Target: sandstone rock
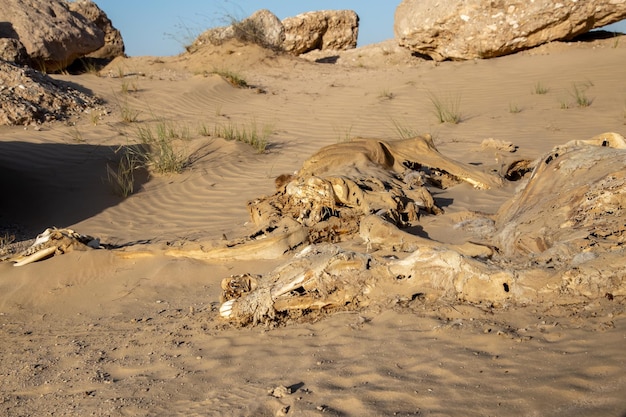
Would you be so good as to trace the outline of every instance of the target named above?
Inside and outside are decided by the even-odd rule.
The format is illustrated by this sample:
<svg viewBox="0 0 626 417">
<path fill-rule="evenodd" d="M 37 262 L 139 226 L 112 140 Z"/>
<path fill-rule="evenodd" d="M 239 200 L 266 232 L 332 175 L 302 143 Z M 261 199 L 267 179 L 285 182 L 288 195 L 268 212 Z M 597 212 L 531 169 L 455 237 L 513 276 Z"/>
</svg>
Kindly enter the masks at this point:
<svg viewBox="0 0 626 417">
<path fill-rule="evenodd" d="M 125 48 L 122 36 L 119 30 L 113 27 L 111 20 L 107 16 L 95 3 L 90 0 L 79 0 L 69 4 L 70 10 L 83 16 L 101 30 L 104 34 L 104 46 L 101 48 L 87 55 L 86 57 L 106 59 L 112 59 L 116 57 L 125 55 Z"/>
<path fill-rule="evenodd" d="M 8 38 L 0 38 L 0 59 L 10 62 L 13 62 L 19 65 L 27 65 L 30 61 L 28 55 L 24 46 L 18 39 Z"/>
<path fill-rule="evenodd" d="M 567 40 L 596 28 L 619 21 L 626 18 L 626 0 L 598 0 L 555 2 L 548 0 L 520 1 L 482 0 L 403 0 L 396 10 L 394 28 L 395 36 L 400 45 L 404 46 L 417 53 L 427 55 L 436 60 L 488 58 L 505 55 L 555 40 Z"/>
<path fill-rule="evenodd" d="M 27 125 L 52 120 L 62 120 L 73 114 L 77 114 L 88 108 L 97 106 L 98 99 L 78 91 L 63 82 L 55 80 L 50 77 L 30 68 L 21 68 L 9 62 L 0 61 L 0 125 Z"/>
<path fill-rule="evenodd" d="M 247 18 L 237 22 L 233 22 L 230 26 L 219 27 L 210 29 L 201 34 L 188 49 L 188 52 L 194 52 L 204 45 L 219 45 L 231 39 L 236 39 L 241 41 L 255 43 L 271 49 L 280 49 L 284 40 L 284 28 L 278 17 L 268 10 L 263 9 L 257 11 Z"/>
<path fill-rule="evenodd" d="M 357 43 L 359 21 L 359 17 L 353 10 L 328 11 L 316 11 L 304 13 L 296 16 L 284 19 L 282 23 L 285 29 L 285 40 L 283 44 L 284 50 L 295 55 L 299 55 L 314 50 L 342 50 L 355 48 Z"/>
<path fill-rule="evenodd" d="M 64 68 L 77 58 L 101 48 L 104 44 L 104 33 L 94 25 L 89 23 L 83 16 L 71 12 L 67 2 L 60 0 L 0 0 L 0 22 L 4 22 L 0 27 L 0 37 L 18 39 L 23 44 L 31 59 L 39 66 L 47 71 Z"/>
</svg>

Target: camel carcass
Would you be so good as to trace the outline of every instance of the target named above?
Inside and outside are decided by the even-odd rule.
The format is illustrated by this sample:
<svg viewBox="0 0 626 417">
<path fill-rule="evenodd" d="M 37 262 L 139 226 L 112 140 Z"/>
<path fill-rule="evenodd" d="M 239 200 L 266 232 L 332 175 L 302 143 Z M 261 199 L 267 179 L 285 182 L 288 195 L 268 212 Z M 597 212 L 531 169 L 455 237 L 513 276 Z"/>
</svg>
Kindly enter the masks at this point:
<svg viewBox="0 0 626 417">
<path fill-rule="evenodd" d="M 295 263 L 290 262 L 264 277 L 255 277 L 255 284 L 226 300 L 220 310 L 221 317 L 240 323 L 257 323 L 296 311 L 367 304 L 368 293 L 378 286 L 392 286 L 395 291 L 429 293 L 435 298 L 501 305 L 508 303 L 530 303 L 545 301 L 568 303 L 586 297 L 601 297 L 606 294 L 626 296 L 624 280 L 626 268 L 626 148 L 624 139 L 618 134 L 602 134 L 587 141 L 575 141 L 556 147 L 538 160 L 526 185 L 500 209 L 496 217 L 494 235 L 484 244 L 446 245 L 408 234 L 379 216 L 366 214 L 360 219 L 361 227 L 360 235 L 366 243 L 376 243 L 384 250 L 367 254 L 347 251 L 336 245 L 314 245 L 299 254 Z M 226 278 L 223 286 L 227 289 L 234 278 Z"/>
</svg>

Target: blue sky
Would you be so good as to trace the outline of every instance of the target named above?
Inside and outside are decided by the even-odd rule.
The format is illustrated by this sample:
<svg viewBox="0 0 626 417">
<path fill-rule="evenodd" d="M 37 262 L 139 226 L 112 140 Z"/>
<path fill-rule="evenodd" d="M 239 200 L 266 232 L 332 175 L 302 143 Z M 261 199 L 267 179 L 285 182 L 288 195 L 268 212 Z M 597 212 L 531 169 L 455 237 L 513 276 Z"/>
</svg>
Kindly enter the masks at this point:
<svg viewBox="0 0 626 417">
<path fill-rule="evenodd" d="M 159 56 L 174 55 L 183 51 L 183 44 L 191 42 L 198 34 L 211 27 L 227 25 L 230 16 L 240 19 L 248 16 L 255 11 L 263 8 L 268 9 L 281 19 L 309 11 L 329 9 L 348 9 L 356 11 L 360 18 L 358 46 L 374 43 L 393 38 L 393 17 L 396 6 L 395 2 L 354 0 L 339 1 L 317 0 L 269 0 L 265 1 L 251 0 L 176 0 L 152 0 L 148 2 L 132 0 L 95 0 L 96 4 L 105 12 L 122 34 L 128 55 L 154 55 Z"/>
<path fill-rule="evenodd" d="M 95 0 L 99 7 L 104 10 L 115 26 L 121 31 L 126 47 L 126 53 L 131 56 L 144 55 L 167 56 L 183 52 L 183 45 L 190 43 L 199 34 L 208 28 L 227 24 L 230 16 L 240 19 L 248 16 L 258 9 L 267 8 L 281 19 L 314 10 L 335 9 L 348 9 L 356 11 L 360 18 L 358 45 L 361 46 L 393 38 L 393 20 L 395 9 L 400 1 L 338 0 L 263 0 L 152 0 L 148 2 L 133 0 Z M 613 30 L 626 32 L 626 20 L 612 26 Z"/>
</svg>

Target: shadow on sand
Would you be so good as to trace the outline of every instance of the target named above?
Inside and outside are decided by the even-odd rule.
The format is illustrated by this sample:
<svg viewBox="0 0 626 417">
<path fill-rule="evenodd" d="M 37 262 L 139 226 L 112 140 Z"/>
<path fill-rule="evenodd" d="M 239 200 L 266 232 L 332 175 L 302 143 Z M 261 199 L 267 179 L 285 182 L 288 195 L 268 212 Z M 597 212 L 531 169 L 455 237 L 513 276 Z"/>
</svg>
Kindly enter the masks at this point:
<svg viewBox="0 0 626 417">
<path fill-rule="evenodd" d="M 0 143 L 0 186 L 3 192 L 0 202 L 0 236 L 7 233 L 32 237 L 49 226 L 66 227 L 91 217 L 121 202 L 124 197 L 117 195 L 107 176 L 107 165 L 115 169 L 124 148 L 86 144 L 41 144 L 13 141 Z M 134 186 L 135 192 L 147 181 L 148 177 L 144 171 L 135 176 Z"/>
</svg>

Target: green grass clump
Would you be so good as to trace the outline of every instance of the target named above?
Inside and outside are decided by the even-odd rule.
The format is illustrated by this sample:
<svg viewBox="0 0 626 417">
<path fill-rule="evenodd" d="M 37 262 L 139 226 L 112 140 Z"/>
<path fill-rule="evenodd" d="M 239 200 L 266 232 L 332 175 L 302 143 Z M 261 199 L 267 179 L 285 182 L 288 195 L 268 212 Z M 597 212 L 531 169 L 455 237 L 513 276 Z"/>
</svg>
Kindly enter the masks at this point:
<svg viewBox="0 0 626 417">
<path fill-rule="evenodd" d="M 570 92 L 571 95 L 574 99 L 578 107 L 587 107 L 592 104 L 592 100 L 586 95 L 586 91 L 590 85 L 594 85 L 591 83 L 585 83 L 581 84 L 573 83 Z"/>
<path fill-rule="evenodd" d="M 141 126 L 137 127 L 137 138 L 140 144 L 121 146 L 114 152 L 120 155 L 119 160 L 107 164 L 107 179 L 115 194 L 125 198 L 134 192 L 135 176 L 136 170 L 143 169 L 162 174 L 169 173 L 180 173 L 188 166 L 190 159 L 189 155 L 181 148 L 181 141 L 189 138 L 189 129 L 185 127 L 180 127 L 166 120 L 162 120 L 153 125 Z"/>
<path fill-rule="evenodd" d="M 120 159 L 113 165 L 107 163 L 107 178 L 109 183 L 113 188 L 114 193 L 119 196 L 126 198 L 134 192 L 135 176 L 136 170 L 142 168 L 144 159 L 143 152 L 135 147 L 126 146 L 116 149 L 116 153 L 121 153 Z"/>
<path fill-rule="evenodd" d="M 543 95 L 547 94 L 549 90 L 549 88 L 544 85 L 540 82 L 536 82 L 534 86 L 534 94 Z"/>
<path fill-rule="evenodd" d="M 413 138 L 420 135 L 419 131 L 409 126 L 403 124 L 394 119 L 391 119 L 395 130 L 401 139 L 408 139 Z"/>
<path fill-rule="evenodd" d="M 124 105 L 124 106 L 120 108 L 122 121 L 126 123 L 132 123 L 136 122 L 140 113 L 141 112 L 132 108 L 127 105 Z"/>
<path fill-rule="evenodd" d="M 378 98 L 383 99 L 391 100 L 392 99 L 395 97 L 394 93 L 393 93 L 387 89 L 384 89 L 379 92 Z"/>
<path fill-rule="evenodd" d="M 85 141 L 82 134 L 76 125 L 70 131 L 70 136 L 74 142 L 79 143 L 84 143 Z"/>
<path fill-rule="evenodd" d="M 225 69 L 220 70 L 216 69 L 212 73 L 220 76 L 232 85 L 238 88 L 250 88 L 249 84 L 248 84 L 244 78 L 237 73 L 231 70 Z"/>
<path fill-rule="evenodd" d="M 137 110 L 132 108 L 129 104 L 126 97 L 123 102 L 120 102 L 116 95 L 117 104 L 120 110 L 120 114 L 121 120 L 125 123 L 133 123 L 137 121 L 138 117 L 141 112 Z"/>
<path fill-rule="evenodd" d="M 352 133 L 353 125 L 344 128 L 334 127 L 335 132 L 337 136 L 337 142 L 339 143 L 346 142 L 350 142 L 352 139 Z"/>
<path fill-rule="evenodd" d="M 272 132 L 272 127 L 267 125 L 263 126 L 263 128 L 259 129 L 255 121 L 253 121 L 246 125 L 238 125 L 233 123 L 229 123 L 224 125 L 220 124 L 215 126 L 214 132 L 214 136 L 223 138 L 230 141 L 233 140 L 248 144 L 261 153 L 265 151 L 269 143 L 268 139 Z"/>
<path fill-rule="evenodd" d="M 179 150 L 174 140 L 181 139 L 189 139 L 188 129 L 183 129 L 179 131 L 168 122 L 162 121 L 156 124 L 154 132 L 151 127 L 139 127 L 137 131 L 138 138 L 143 146 L 143 151 L 140 156 L 144 163 L 145 167 L 159 173 L 178 173 L 182 172 L 189 162 L 189 156 L 183 151 Z"/>
<path fill-rule="evenodd" d="M 138 87 L 136 78 L 129 79 L 127 78 L 122 78 L 121 83 L 121 87 L 120 91 L 124 94 L 128 94 L 132 92 L 136 92 L 138 91 Z"/>
<path fill-rule="evenodd" d="M 448 123 L 457 124 L 461 122 L 460 105 L 460 96 L 450 97 L 444 99 L 430 92 L 429 91 L 428 96 L 434 108 L 434 113 L 437 119 L 441 123 Z"/>
<path fill-rule="evenodd" d="M 208 137 L 211 136 L 212 133 L 208 125 L 204 123 L 202 123 L 198 128 L 198 134 L 202 136 Z"/>
</svg>

